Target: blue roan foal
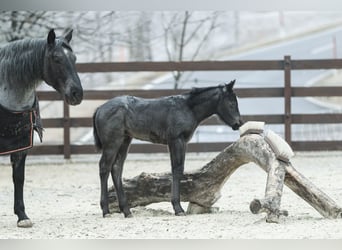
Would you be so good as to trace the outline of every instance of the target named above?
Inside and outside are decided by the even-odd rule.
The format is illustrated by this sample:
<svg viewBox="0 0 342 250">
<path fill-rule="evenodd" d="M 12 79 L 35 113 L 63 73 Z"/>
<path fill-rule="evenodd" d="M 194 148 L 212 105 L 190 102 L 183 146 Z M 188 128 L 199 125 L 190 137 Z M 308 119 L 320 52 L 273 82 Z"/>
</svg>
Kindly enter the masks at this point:
<svg viewBox="0 0 342 250">
<path fill-rule="evenodd" d="M 176 215 L 186 215 L 180 204 L 180 180 L 184 171 L 184 162 L 187 142 L 191 139 L 193 133 L 201 121 L 215 114 L 219 116 L 226 124 L 237 130 L 242 124 L 236 96 L 233 90 L 235 80 L 227 84 L 214 87 L 200 88 L 194 88 L 190 92 L 179 95 L 165 97 L 154 99 L 145 99 L 132 96 L 122 96 L 116 97 L 108 101 L 97 109 L 93 116 L 94 134 L 95 142 L 98 149 L 102 149 L 102 156 L 99 163 L 101 186 L 101 200 L 100 204 L 103 212 L 103 216 L 109 215 L 108 198 L 108 182 L 109 173 L 111 173 L 118 198 L 120 211 L 124 213 L 125 217 L 132 217 L 122 185 L 122 176 L 123 164 L 126 158 L 128 149 L 131 142 L 132 138 L 168 145 L 171 159 L 172 171 L 172 196 L 171 201 Z"/>
</svg>

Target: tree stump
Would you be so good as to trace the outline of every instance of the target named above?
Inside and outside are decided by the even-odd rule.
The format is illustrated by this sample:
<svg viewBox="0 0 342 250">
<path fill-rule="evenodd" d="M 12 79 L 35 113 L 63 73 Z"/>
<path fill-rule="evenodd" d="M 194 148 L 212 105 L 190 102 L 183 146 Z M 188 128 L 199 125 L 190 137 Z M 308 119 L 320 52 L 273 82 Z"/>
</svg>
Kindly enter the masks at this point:
<svg viewBox="0 0 342 250">
<path fill-rule="evenodd" d="M 211 161 L 200 169 L 192 172 L 186 172 L 181 182 L 181 201 L 189 203 L 187 214 L 207 213 L 211 211 L 213 204 L 221 197 L 221 189 L 230 176 L 241 166 L 247 163 L 252 162 L 261 167 L 268 174 L 265 195 L 264 199 L 256 199 L 251 202 L 250 209 L 252 213 L 267 212 L 266 222 L 278 222 L 279 216 L 288 214 L 287 211 L 280 210 L 281 197 L 284 183 L 293 191 L 307 202 L 323 216 L 327 218 L 342 218 L 342 209 L 330 198 L 296 170 L 290 162 L 286 163 L 277 159 L 269 144 L 265 141 L 263 136 L 259 134 L 247 134 L 229 146 L 220 153 Z M 170 201 L 171 197 L 171 182 L 172 178 L 171 173 L 143 173 L 131 179 L 124 179 L 124 188 L 128 201 L 129 207 L 144 206 L 158 202 Z M 110 208 L 112 212 L 119 212 L 114 186 L 109 189 L 109 196 Z"/>
</svg>

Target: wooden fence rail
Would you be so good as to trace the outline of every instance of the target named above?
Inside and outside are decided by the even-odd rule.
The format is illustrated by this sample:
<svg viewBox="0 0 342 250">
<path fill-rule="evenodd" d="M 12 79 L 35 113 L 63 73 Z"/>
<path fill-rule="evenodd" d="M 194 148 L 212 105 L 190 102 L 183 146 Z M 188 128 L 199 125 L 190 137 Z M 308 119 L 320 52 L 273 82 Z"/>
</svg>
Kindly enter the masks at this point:
<svg viewBox="0 0 342 250">
<path fill-rule="evenodd" d="M 291 111 L 291 98 L 296 97 L 342 96 L 342 83 L 340 87 L 293 87 L 291 84 L 291 72 L 295 70 L 338 69 L 342 68 L 342 59 L 316 60 L 291 60 L 291 56 L 285 56 L 283 60 L 241 61 L 209 61 L 187 62 L 138 62 L 116 63 L 81 63 L 77 65 L 78 73 L 119 72 L 164 71 L 174 71 L 178 70 L 183 71 L 223 71 L 260 70 L 264 71 L 275 70 L 281 70 L 284 72 L 283 87 L 261 88 L 244 88 L 236 89 L 237 95 L 241 98 L 264 98 L 277 97 L 284 98 L 284 112 L 281 114 L 276 114 L 248 115 L 244 116 L 244 120 L 253 120 L 264 121 L 269 124 L 283 124 L 285 137 L 286 141 L 296 150 L 342 150 L 342 141 L 293 141 L 291 128 L 293 124 L 317 124 L 342 123 L 342 113 L 316 114 L 293 114 Z M 72 154 L 91 154 L 96 152 L 93 145 L 75 145 L 71 144 L 70 135 L 70 129 L 80 127 L 92 127 L 92 117 L 70 117 L 70 112 L 69 107 L 64 102 L 64 115 L 60 118 L 55 118 L 43 119 L 43 124 L 45 128 L 63 128 L 64 132 L 64 140 L 62 145 L 38 145 L 31 149 L 31 154 L 63 154 L 65 158 L 70 158 Z M 84 95 L 84 100 L 107 100 L 115 96 L 127 94 L 150 98 L 181 93 L 188 90 L 113 90 L 109 91 L 93 90 L 85 90 Z M 199 152 L 207 151 L 220 151 L 232 142 L 217 142 L 215 143 L 190 143 L 187 150 Z M 130 152 L 167 152 L 166 146 L 150 144 L 135 144 L 130 148 Z M 39 99 L 49 101 L 60 100 L 60 96 L 57 92 L 38 92 Z M 215 125 L 222 124 L 217 119 L 212 117 L 204 122 L 203 125 Z"/>
</svg>

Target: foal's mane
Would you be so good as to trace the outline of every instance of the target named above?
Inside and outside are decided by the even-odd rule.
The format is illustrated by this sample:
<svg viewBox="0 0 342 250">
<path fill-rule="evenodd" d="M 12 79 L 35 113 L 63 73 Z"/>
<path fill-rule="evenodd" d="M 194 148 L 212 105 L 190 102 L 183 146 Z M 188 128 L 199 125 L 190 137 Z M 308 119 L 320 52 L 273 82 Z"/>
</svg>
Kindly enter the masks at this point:
<svg viewBox="0 0 342 250">
<path fill-rule="evenodd" d="M 222 86 L 211 86 L 211 87 L 195 88 L 197 87 L 192 88 L 190 92 L 189 91 L 190 96 L 194 96 L 199 95 L 205 92 L 220 88 Z"/>
<path fill-rule="evenodd" d="M 213 86 L 209 87 L 197 88 L 196 87 L 192 88 L 190 92 L 186 93 L 188 96 L 188 102 L 190 106 L 194 106 L 198 104 L 202 103 L 212 98 L 220 92 L 216 91 L 221 89 L 219 88 L 222 88 L 221 84 L 220 86 Z M 207 93 L 209 95 L 203 96 L 205 95 L 202 95 Z"/>
</svg>

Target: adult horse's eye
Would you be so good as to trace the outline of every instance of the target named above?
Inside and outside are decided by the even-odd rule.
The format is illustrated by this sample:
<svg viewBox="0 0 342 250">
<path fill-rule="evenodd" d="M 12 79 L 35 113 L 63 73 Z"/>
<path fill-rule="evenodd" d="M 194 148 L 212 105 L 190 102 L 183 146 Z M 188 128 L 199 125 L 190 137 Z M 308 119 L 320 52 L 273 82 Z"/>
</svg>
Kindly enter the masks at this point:
<svg viewBox="0 0 342 250">
<path fill-rule="evenodd" d="M 62 57 L 61 56 L 57 54 L 53 54 L 52 57 L 53 62 L 61 64 L 63 63 Z"/>
<path fill-rule="evenodd" d="M 76 62 L 77 60 L 77 58 L 73 53 L 72 58 L 73 62 Z"/>
<path fill-rule="evenodd" d="M 77 57 L 73 54 L 71 54 L 67 57 L 74 63 L 75 63 L 77 59 Z"/>
<path fill-rule="evenodd" d="M 59 58 L 57 56 L 53 56 L 52 59 L 53 62 L 58 63 L 60 62 Z"/>
</svg>

